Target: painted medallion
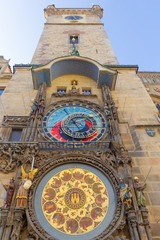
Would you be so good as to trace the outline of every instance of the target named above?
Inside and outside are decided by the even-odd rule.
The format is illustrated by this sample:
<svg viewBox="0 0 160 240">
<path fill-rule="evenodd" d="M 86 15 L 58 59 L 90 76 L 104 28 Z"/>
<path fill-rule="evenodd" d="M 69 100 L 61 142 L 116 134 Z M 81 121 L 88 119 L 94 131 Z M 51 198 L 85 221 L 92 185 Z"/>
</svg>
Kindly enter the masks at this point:
<svg viewBox="0 0 160 240">
<path fill-rule="evenodd" d="M 154 137 L 156 133 L 154 128 L 147 128 L 145 129 L 147 134 L 151 137 Z"/>
<path fill-rule="evenodd" d="M 51 226 L 57 230 L 66 234 L 79 235 L 84 234 L 91 231 L 100 225 L 106 215 L 108 210 L 109 200 L 107 189 L 101 179 L 92 172 L 84 169 L 78 168 L 70 168 L 59 172 L 54 175 L 46 184 L 43 190 L 42 195 L 41 202 L 44 216 Z"/>
<path fill-rule="evenodd" d="M 84 18 L 81 16 L 66 16 L 65 19 L 69 20 L 73 20 L 71 21 L 76 20 L 80 20 Z"/>
<path fill-rule="evenodd" d="M 97 141 L 105 135 L 107 131 L 107 124 L 105 118 L 101 112 L 90 106 L 85 104 L 72 103 L 65 104 L 59 105 L 49 111 L 44 118 L 42 123 L 42 127 L 43 131 L 48 138 L 53 141 Z"/>
</svg>

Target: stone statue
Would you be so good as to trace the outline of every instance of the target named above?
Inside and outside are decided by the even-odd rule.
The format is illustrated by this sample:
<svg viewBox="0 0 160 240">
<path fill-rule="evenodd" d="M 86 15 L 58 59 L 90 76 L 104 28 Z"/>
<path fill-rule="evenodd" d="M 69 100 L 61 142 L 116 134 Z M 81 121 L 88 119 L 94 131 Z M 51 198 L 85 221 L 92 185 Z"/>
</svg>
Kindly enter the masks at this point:
<svg viewBox="0 0 160 240">
<path fill-rule="evenodd" d="M 77 90 L 76 87 L 73 85 L 71 89 L 70 88 L 69 93 L 75 95 L 80 93 L 79 87 Z"/>
<path fill-rule="evenodd" d="M 107 116 L 110 116 L 111 112 L 111 110 L 109 106 L 108 107 L 106 103 L 105 106 L 105 112 Z"/>
<path fill-rule="evenodd" d="M 45 107 L 44 101 L 45 100 L 41 99 L 38 106 L 38 113 L 43 116 L 44 111 Z"/>
<path fill-rule="evenodd" d="M 138 177 L 134 177 L 133 187 L 134 187 L 135 192 L 137 199 L 139 208 L 140 207 L 146 207 L 146 199 L 144 195 L 143 190 L 145 189 L 146 185 L 147 184 L 139 184 L 139 180 Z"/>
<path fill-rule="evenodd" d="M 31 115 L 35 115 L 37 111 L 38 107 L 38 104 L 36 100 L 33 104 L 32 108 Z"/>
<path fill-rule="evenodd" d="M 119 186 L 120 190 L 120 194 L 121 200 L 124 205 L 127 205 L 128 208 L 131 208 L 132 198 L 131 190 L 128 186 L 128 184 L 124 183 L 122 179 L 120 177 L 120 182 Z"/>
<path fill-rule="evenodd" d="M 117 110 L 118 108 L 113 105 L 111 105 L 111 109 L 114 117 L 117 117 L 118 113 Z"/>
<path fill-rule="evenodd" d="M 6 191 L 6 195 L 4 203 L 5 204 L 1 207 L 3 208 L 7 208 L 9 209 L 11 205 L 12 200 L 15 189 L 15 180 L 13 176 L 10 180 L 9 184 L 5 185 L 3 185 L 3 186 Z"/>
<path fill-rule="evenodd" d="M 77 49 L 76 50 L 75 42 L 75 38 L 72 38 L 72 49 L 70 53 L 70 56 L 77 55 L 75 56 L 79 56 L 79 53 Z"/>
<path fill-rule="evenodd" d="M 38 170 L 39 169 L 34 169 L 29 171 L 29 173 L 26 173 L 24 170 L 23 166 L 21 166 L 22 175 L 21 177 L 22 181 L 21 179 L 21 184 L 18 190 L 16 198 L 16 208 L 26 208 L 27 196 L 27 191 L 30 187 L 32 184 L 32 183 L 34 176 Z"/>
</svg>

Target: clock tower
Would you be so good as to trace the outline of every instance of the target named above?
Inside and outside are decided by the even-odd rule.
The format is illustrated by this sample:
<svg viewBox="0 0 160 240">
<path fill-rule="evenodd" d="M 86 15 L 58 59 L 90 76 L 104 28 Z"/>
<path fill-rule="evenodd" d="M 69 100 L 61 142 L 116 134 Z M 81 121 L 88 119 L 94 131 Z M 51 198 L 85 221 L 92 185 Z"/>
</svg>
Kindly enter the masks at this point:
<svg viewBox="0 0 160 240">
<path fill-rule="evenodd" d="M 76 39 L 76 43 L 77 49 L 80 53 L 81 56 L 90 58 L 95 60 L 103 64 L 119 64 L 113 50 L 110 42 L 104 28 L 104 24 L 100 21 L 103 15 L 103 9 L 98 6 L 94 5 L 91 9 L 57 9 L 54 5 L 50 5 L 44 10 L 46 21 L 43 32 L 41 36 L 37 47 L 32 59 L 32 64 L 44 64 L 55 58 L 64 56 L 68 56 L 72 46 L 71 42 L 73 35 Z"/>
<path fill-rule="evenodd" d="M 71 9 L 57 8 L 52 4 L 44 10 L 46 22 L 38 44 L 30 64 L 15 64 L 12 79 L 7 84 L 1 97 L 8 114 L 1 114 L 0 118 L 2 122 L 0 149 L 1 159 L 0 174 L 8 184 L 11 174 L 10 184 L 3 185 L 4 189 L 1 199 L 3 203 L 0 213 L 0 238 L 6 240 L 12 239 L 29 240 L 35 239 L 44 240 L 48 239 L 93 240 L 105 239 L 112 240 L 152 240 L 149 221 L 150 219 L 153 229 L 153 239 L 158 240 L 156 227 L 151 213 L 148 219 L 148 205 L 152 212 L 160 209 L 151 207 L 159 204 L 158 200 L 153 199 L 151 192 L 159 183 L 158 173 L 153 175 L 150 165 L 158 151 L 158 143 L 159 135 L 154 139 L 155 133 L 158 129 L 159 123 L 155 116 L 156 108 L 137 73 L 138 65 L 119 65 L 101 20 L 104 10 L 99 6 L 95 5 L 91 8 Z M 151 154 L 148 146 L 151 142 L 153 147 Z M 151 190 L 147 188 L 152 184 Z M 147 183 L 150 178 L 151 183 Z"/>
</svg>

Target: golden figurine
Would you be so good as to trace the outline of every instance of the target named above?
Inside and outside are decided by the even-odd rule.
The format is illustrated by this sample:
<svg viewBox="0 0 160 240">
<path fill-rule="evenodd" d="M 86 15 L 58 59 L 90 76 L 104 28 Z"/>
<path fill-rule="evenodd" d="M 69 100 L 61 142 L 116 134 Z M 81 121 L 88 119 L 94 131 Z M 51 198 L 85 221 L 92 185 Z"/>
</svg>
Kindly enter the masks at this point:
<svg viewBox="0 0 160 240">
<path fill-rule="evenodd" d="M 77 85 L 77 81 L 75 80 L 73 80 L 72 83 L 72 85 L 76 86 Z"/>
<path fill-rule="evenodd" d="M 21 178 L 22 179 L 21 184 L 19 187 L 16 198 L 16 208 L 26 208 L 27 196 L 27 191 L 30 187 L 32 184 L 32 183 L 34 176 L 38 170 L 39 169 L 32 169 L 32 167 L 28 174 L 25 172 L 23 166 L 21 166 L 22 175 Z"/>
</svg>

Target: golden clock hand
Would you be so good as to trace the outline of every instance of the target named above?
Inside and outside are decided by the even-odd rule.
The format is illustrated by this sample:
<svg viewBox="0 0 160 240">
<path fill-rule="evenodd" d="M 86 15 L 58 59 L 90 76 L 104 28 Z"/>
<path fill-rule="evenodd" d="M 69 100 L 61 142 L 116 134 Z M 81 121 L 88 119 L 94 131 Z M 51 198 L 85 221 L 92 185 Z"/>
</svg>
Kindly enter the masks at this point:
<svg viewBox="0 0 160 240">
<path fill-rule="evenodd" d="M 75 126 L 79 129 L 79 125 L 78 127 L 76 123 L 71 117 L 71 120 Z M 65 108 L 64 111 L 65 111 L 68 116 L 69 114 Z"/>
</svg>

